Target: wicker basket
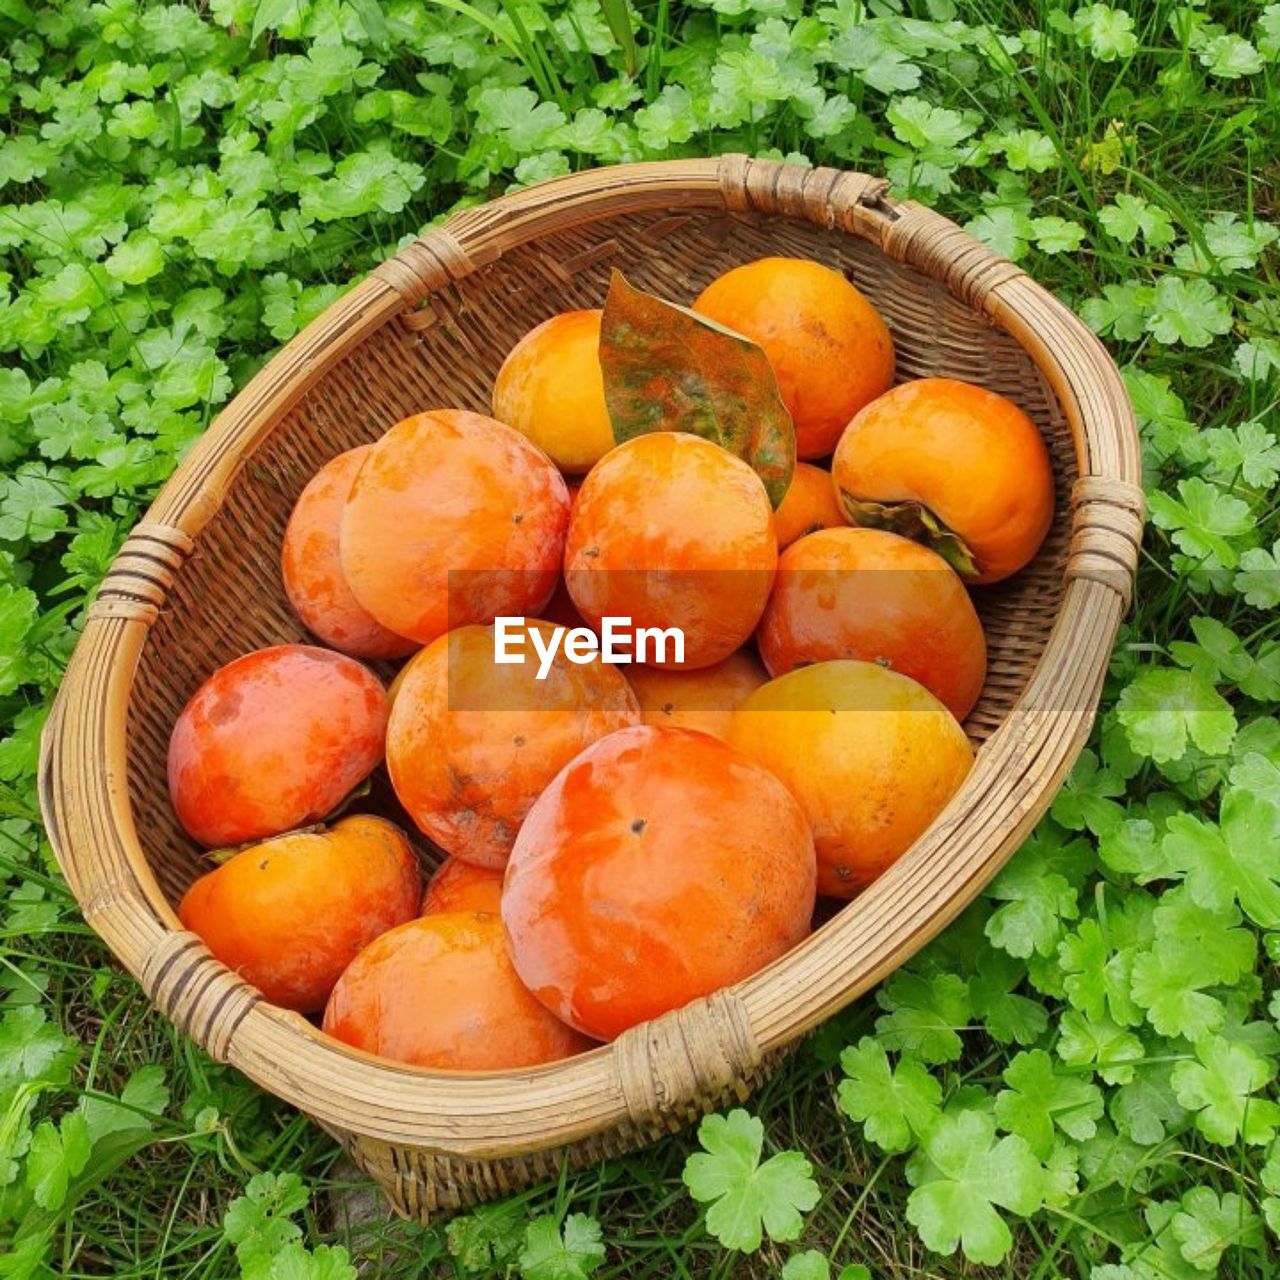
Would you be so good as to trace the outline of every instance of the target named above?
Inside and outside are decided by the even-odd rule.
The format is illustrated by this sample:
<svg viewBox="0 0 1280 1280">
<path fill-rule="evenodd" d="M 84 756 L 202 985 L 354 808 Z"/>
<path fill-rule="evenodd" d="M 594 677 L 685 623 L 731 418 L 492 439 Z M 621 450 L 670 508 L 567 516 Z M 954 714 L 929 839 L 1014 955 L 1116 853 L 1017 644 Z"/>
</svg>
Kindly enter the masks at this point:
<svg viewBox="0 0 1280 1280">
<path fill-rule="evenodd" d="M 970 903 L 1047 807 L 1089 731 L 1116 628 L 1127 606 L 1142 528 L 1139 447 L 1122 381 L 1103 348 L 1069 312 L 1023 273 L 945 219 L 914 203 L 891 201 L 876 177 L 728 157 L 583 172 L 460 213 L 375 270 L 290 343 L 220 415 L 127 541 L 94 602 L 44 737 L 40 793 L 52 844 L 86 917 L 163 1012 L 210 1053 L 312 1116 L 384 1187 L 400 1213 L 425 1218 L 641 1145 L 752 1089 L 784 1048 L 892 971 Z M 1052 451 L 1059 490 L 1056 523 L 1037 561 L 1011 581 L 976 593 L 991 647 L 988 684 L 966 727 L 980 752 L 967 782 L 912 850 L 858 899 L 787 956 L 747 981 L 627 1033 L 613 1044 L 538 1070 L 453 1074 L 396 1066 L 327 1039 L 305 1018 L 270 1005 L 181 928 L 172 906 L 201 869 L 197 850 L 177 826 L 166 797 L 165 762 L 169 731 L 182 705 L 212 669 L 249 649 L 304 638 L 283 596 L 277 559 L 285 520 L 300 489 L 323 462 L 426 406 L 457 405 L 487 412 L 493 377 L 507 350 L 533 324 L 562 309 L 600 305 L 613 264 L 644 288 L 684 301 L 727 267 L 771 253 L 810 257 L 847 272 L 890 322 L 903 378 L 943 373 L 981 383 L 1016 400 L 1038 424 Z"/>
</svg>

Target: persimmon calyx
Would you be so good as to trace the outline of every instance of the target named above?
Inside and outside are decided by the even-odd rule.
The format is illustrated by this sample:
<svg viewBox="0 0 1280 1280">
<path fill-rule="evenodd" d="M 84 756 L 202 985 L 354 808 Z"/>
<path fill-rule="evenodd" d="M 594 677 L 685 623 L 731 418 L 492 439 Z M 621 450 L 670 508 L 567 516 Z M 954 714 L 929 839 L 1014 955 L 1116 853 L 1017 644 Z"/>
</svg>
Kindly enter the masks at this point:
<svg viewBox="0 0 1280 1280">
<path fill-rule="evenodd" d="M 231 845 L 214 848 L 203 851 L 200 856 L 203 861 L 219 867 L 245 851 L 292 836 L 326 833 L 328 828 L 324 822 L 318 822 L 289 829 L 276 835 L 267 836 Z"/>
<path fill-rule="evenodd" d="M 250 848 L 256 843 L 262 843 L 262 841 L 256 841 L 220 847 L 202 851 L 200 855 L 201 860 L 214 866 L 219 867 L 230 861 L 245 849 Z"/>
<path fill-rule="evenodd" d="M 842 489 L 839 498 L 846 514 L 855 525 L 888 531 L 924 544 L 942 556 L 963 579 L 979 578 L 981 571 L 975 556 L 962 538 L 947 526 L 924 504 L 912 501 L 885 503 L 855 497 Z"/>
</svg>

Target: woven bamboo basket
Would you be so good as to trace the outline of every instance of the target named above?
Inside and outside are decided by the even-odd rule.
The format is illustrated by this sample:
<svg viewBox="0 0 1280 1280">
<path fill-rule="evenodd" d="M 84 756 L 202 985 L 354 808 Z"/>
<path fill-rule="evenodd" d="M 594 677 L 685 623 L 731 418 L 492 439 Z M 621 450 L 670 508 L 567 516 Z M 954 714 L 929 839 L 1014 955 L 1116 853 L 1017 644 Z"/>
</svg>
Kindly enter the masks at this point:
<svg viewBox="0 0 1280 1280">
<path fill-rule="evenodd" d="M 163 1012 L 210 1053 L 315 1118 L 386 1191 L 398 1212 L 425 1219 L 642 1145 L 751 1090 L 787 1046 L 884 977 L 953 919 L 1007 859 L 1048 805 L 1088 734 L 1116 629 L 1127 607 L 1143 525 L 1138 442 L 1122 380 L 1102 347 L 1072 314 L 1020 270 L 926 207 L 892 200 L 877 177 L 728 157 L 618 167 L 559 179 L 459 213 L 382 265 L 288 344 L 219 416 L 126 542 L 93 604 L 44 737 L 40 792 L 51 841 L 86 918 Z M 945 374 L 981 383 L 1019 402 L 1049 442 L 1059 487 L 1055 525 L 1037 560 L 1008 583 L 976 592 L 990 644 L 989 682 L 966 727 L 978 750 L 975 768 L 945 811 L 892 870 L 795 950 L 749 980 L 626 1033 L 613 1044 L 538 1070 L 455 1074 L 397 1066 L 331 1041 L 305 1018 L 270 1005 L 179 925 L 173 906 L 201 869 L 198 851 L 177 826 L 166 797 L 165 762 L 169 730 L 187 698 L 214 668 L 253 648 L 305 638 L 283 595 L 277 559 L 285 520 L 301 488 L 323 462 L 423 408 L 445 405 L 487 411 L 493 378 L 506 352 L 533 324 L 562 309 L 600 305 L 612 265 L 642 287 L 684 301 L 729 266 L 775 253 L 813 258 L 845 272 L 877 305 L 893 330 L 901 378 Z"/>
</svg>

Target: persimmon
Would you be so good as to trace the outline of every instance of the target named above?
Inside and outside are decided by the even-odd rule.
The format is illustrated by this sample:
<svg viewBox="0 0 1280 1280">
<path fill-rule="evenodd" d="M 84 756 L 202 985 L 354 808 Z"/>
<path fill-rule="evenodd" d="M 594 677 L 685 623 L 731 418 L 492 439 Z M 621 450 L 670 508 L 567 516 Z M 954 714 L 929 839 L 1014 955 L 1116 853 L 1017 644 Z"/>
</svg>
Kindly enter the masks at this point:
<svg viewBox="0 0 1280 1280">
<path fill-rule="evenodd" d="M 423 895 L 419 915 L 438 914 L 453 912 L 484 912 L 499 915 L 503 878 L 503 871 L 475 865 L 457 858 L 449 857 L 444 860 L 429 880 Z"/>
<path fill-rule="evenodd" d="M 745 651 L 739 651 L 714 666 L 695 670 L 666 670 L 637 665 L 628 668 L 627 677 L 639 701 L 641 717 L 646 724 L 699 730 L 724 739 L 727 735 L 730 713 L 755 689 L 767 681 L 768 676 L 755 658 Z"/>
<path fill-rule="evenodd" d="M 385 1058 L 418 1066 L 457 1070 L 495 1070 L 528 1067 L 568 1057 L 592 1047 L 590 1042 L 555 1017 L 523 987 L 511 965 L 499 917 L 488 913 L 455 912 L 425 916 L 403 924 L 371 942 L 351 963 L 339 979 L 325 1008 L 323 1030 L 340 1041 Z"/>
<path fill-rule="evenodd" d="M 496 663 L 494 628 L 474 626 L 455 629 L 432 644 L 411 661 L 391 714 L 387 737 L 387 765 L 396 794 L 410 817 L 430 839 L 453 856 L 485 866 L 502 867 L 530 806 L 560 768 L 591 743 L 613 731 L 639 722 L 639 704 L 619 669 L 598 659 L 577 665 L 559 648 L 543 679 L 538 679 L 539 659 L 529 643 L 524 663 Z M 550 640 L 552 626 L 532 619 L 526 629 Z"/>
<path fill-rule="evenodd" d="M 785 952 L 807 934 L 815 900 L 815 863 L 812 838 L 801 807 L 771 773 L 717 738 L 687 729 L 641 726 L 616 732 L 587 749 L 561 771 L 531 809 L 516 842 L 506 874 L 501 911 L 515 968 L 525 985 L 557 1016 L 589 1035 L 609 1040 L 638 1023 L 742 980 Z"/>
<path fill-rule="evenodd" d="M 272 836 L 325 818 L 382 760 L 388 712 L 387 693 L 373 673 L 353 658 L 313 646 L 281 645 L 247 654 L 216 671 L 194 694 L 176 720 L 168 750 L 168 783 L 175 814 L 190 837 L 207 846 L 228 846 Z"/>
<path fill-rule="evenodd" d="M 598 353 L 602 313 L 600 309 L 570 311 L 552 317 L 525 334 L 508 354 L 497 375 L 493 392 L 493 415 L 528 437 L 566 473 L 582 474 L 615 445 L 613 431 L 605 400 L 603 377 Z"/>
<path fill-rule="evenodd" d="M 357 657 L 380 659 L 403 657 L 418 647 L 414 641 L 386 629 L 358 603 L 343 575 L 339 549 L 339 532 L 346 501 L 356 476 L 372 446 L 362 446 L 338 455 L 324 465 L 304 488 L 293 509 L 284 534 L 281 557 L 283 584 L 291 605 L 306 628 L 327 645 Z"/>
<path fill-rule="evenodd" d="M 199 936 L 219 960 L 261 991 L 269 1002 L 304 1013 L 320 1011 L 344 968 L 366 945 L 385 932 L 413 918 L 418 908 L 421 880 L 417 859 L 403 832 L 384 819 L 363 815 L 343 818 L 327 830 L 292 832 L 244 849 L 191 884 L 177 910 L 183 925 Z"/>
<path fill-rule="evenodd" d="M 764 350 L 776 375 L 781 397 L 795 424 L 797 456 L 806 460 L 830 455 L 851 417 L 893 384 L 894 344 L 884 320 L 859 290 L 840 273 L 810 260 L 770 256 L 730 270 L 706 287 L 692 305 L 694 310 L 756 342 Z"/>
<path fill-rule="evenodd" d="M 941 556 L 914 541 L 881 530 L 847 527 L 816 532 L 800 539 L 781 555 L 774 588 L 757 633 L 760 654 L 772 677 L 801 666 L 832 659 L 853 658 L 879 663 L 921 682 L 961 721 L 969 714 L 982 690 L 986 671 L 986 646 L 982 626 L 964 584 Z"/>
<path fill-rule="evenodd" d="M 839 659 L 799 668 L 762 686 L 733 713 L 728 741 L 781 779 L 802 806 L 812 828 L 817 855 L 819 894 L 844 898 L 852 897 L 901 856 L 941 811 L 968 774 L 974 754 L 963 731 L 946 707 L 915 680 L 870 662 Z"/>
<path fill-rule="evenodd" d="M 745 462 L 709 441 L 687 433 L 657 432 L 635 437 L 611 451 L 588 473 L 574 505 L 565 553 L 565 579 L 572 600 L 589 625 L 597 628 L 604 616 L 629 617 L 635 628 L 681 629 L 684 640 L 684 662 L 680 663 L 669 645 L 663 658 L 650 657 L 649 665 L 707 667 L 725 659 L 749 638 L 765 606 L 778 557 L 773 514 L 762 480 Z"/>
<path fill-rule="evenodd" d="M 928 378 L 901 384 L 859 412 L 841 438 L 832 463 L 833 478 L 849 523 L 891 530 L 925 543 L 943 555 L 967 582 L 992 583 L 1016 573 L 1034 557 L 1053 521 L 1054 488 L 1049 453 L 1032 420 L 1013 402 L 980 386 L 950 378 Z"/>
<path fill-rule="evenodd" d="M 805 535 L 823 528 L 843 527 L 847 524 L 829 472 L 810 463 L 798 462 L 783 500 L 775 513 L 775 522 L 779 551 L 783 550 Z"/>
<path fill-rule="evenodd" d="M 455 409 L 436 409 L 401 421 L 373 445 L 353 483 L 341 522 L 340 545 L 343 574 L 359 604 L 390 630 L 426 645 L 452 627 L 493 621 L 494 616 L 536 614 L 553 592 L 561 562 L 570 503 L 564 481 L 553 463 L 517 430 L 482 415 Z"/>
</svg>

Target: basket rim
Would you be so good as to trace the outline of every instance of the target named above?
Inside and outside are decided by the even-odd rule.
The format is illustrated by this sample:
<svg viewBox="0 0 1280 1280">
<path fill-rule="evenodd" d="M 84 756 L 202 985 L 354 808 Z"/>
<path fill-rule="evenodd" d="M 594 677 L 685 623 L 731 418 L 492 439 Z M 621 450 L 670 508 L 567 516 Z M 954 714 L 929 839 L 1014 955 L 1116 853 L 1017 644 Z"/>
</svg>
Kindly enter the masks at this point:
<svg viewBox="0 0 1280 1280">
<path fill-rule="evenodd" d="M 42 811 L 55 853 L 88 921 L 166 1015 L 211 1053 L 327 1126 L 381 1143 L 482 1160 L 565 1146 L 610 1128 L 662 1128 L 749 1075 L 764 1059 L 876 984 L 967 906 L 1049 805 L 1092 724 L 1116 629 L 1127 607 L 1143 527 L 1137 430 L 1120 373 L 1100 342 L 1073 314 L 1023 272 L 944 217 L 911 201 L 889 199 L 886 182 L 871 175 L 728 156 L 589 169 L 460 211 L 404 249 L 347 292 L 270 360 L 216 419 L 163 489 L 103 580 L 42 736 L 39 785 Z M 914 846 L 856 901 L 782 958 L 743 982 L 571 1059 L 524 1071 L 442 1072 L 387 1062 L 328 1038 L 301 1016 L 268 1004 L 182 927 L 147 862 L 136 833 L 127 784 L 127 719 L 134 677 L 149 631 L 202 527 L 217 512 L 243 462 L 321 375 L 378 328 L 437 291 L 548 231 L 629 212 L 659 210 L 778 214 L 858 237 L 931 278 L 1016 340 L 1045 376 L 1070 425 L 1078 469 L 1063 598 L 1040 660 L 1020 697 L 981 749 L 966 783 Z M 943 856 L 960 873 L 942 893 L 928 865 Z"/>
</svg>

